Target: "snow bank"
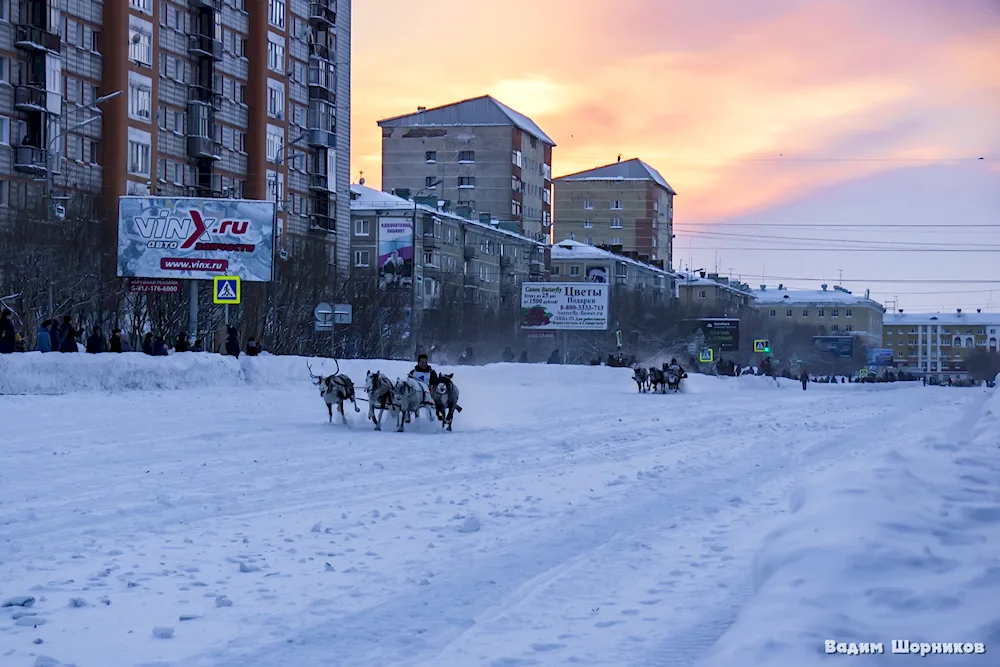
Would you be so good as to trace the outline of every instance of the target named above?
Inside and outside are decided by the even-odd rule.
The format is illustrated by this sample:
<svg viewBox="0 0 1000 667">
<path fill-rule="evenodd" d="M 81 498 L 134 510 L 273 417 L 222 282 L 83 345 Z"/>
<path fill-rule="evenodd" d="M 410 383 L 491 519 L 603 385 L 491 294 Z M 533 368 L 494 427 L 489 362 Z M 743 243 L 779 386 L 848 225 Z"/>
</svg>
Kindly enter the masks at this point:
<svg viewBox="0 0 1000 667">
<path fill-rule="evenodd" d="M 884 656 L 868 656 L 865 664 L 896 664 L 892 641 L 907 642 L 914 653 L 933 651 L 925 658 L 929 664 L 997 664 L 995 656 L 935 655 L 939 643 L 959 643 L 959 649 L 976 651 L 976 643 L 993 653 L 1000 649 L 1000 473 L 1000 392 L 993 391 L 978 416 L 970 414 L 967 433 L 958 432 L 943 442 L 916 433 L 905 449 L 887 448 L 878 455 L 812 478 L 791 497 L 790 512 L 778 529 L 766 536 L 754 562 L 754 596 L 703 664 L 707 667 L 742 665 L 761 667 L 827 665 L 833 653 L 864 651 L 863 644 L 882 643 Z"/>
</svg>

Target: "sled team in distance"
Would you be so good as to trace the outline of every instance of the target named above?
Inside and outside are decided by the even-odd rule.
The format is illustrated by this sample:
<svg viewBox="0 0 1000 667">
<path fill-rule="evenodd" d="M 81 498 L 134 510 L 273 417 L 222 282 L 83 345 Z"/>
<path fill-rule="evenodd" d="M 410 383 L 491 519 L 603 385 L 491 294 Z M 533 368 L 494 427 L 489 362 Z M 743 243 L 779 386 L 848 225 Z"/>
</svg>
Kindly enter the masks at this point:
<svg viewBox="0 0 1000 667">
<path fill-rule="evenodd" d="M 652 392 L 667 393 L 668 389 L 671 393 L 678 393 L 681 380 L 687 377 L 686 373 L 674 358 L 668 363 L 664 363 L 661 368 L 652 367 L 646 368 L 636 365 L 634 369 L 633 378 L 637 383 L 640 393 Z"/>
<path fill-rule="evenodd" d="M 453 379 L 453 374 L 437 374 L 428 364 L 427 354 L 420 354 L 416 367 L 403 379 L 398 379 L 394 382 L 381 371 L 367 371 L 365 388 L 368 402 L 368 417 L 375 425 L 375 430 L 380 431 L 383 415 L 387 410 L 396 418 L 397 432 L 404 432 L 406 423 L 411 423 L 411 416 L 419 420 L 420 409 L 425 409 L 429 420 L 437 419 L 447 431 L 452 431 L 454 414 L 462 411 L 459 401 L 459 390 Z M 330 423 L 333 417 L 333 406 L 336 405 L 343 424 L 347 424 L 344 406 L 349 400 L 354 406 L 355 412 L 360 412 L 353 382 L 350 377 L 340 372 L 339 363 L 335 360 L 337 368 L 334 374 L 327 376 L 315 375 L 307 362 L 307 367 L 313 382 L 320 387 L 320 394 L 327 406 Z"/>
</svg>

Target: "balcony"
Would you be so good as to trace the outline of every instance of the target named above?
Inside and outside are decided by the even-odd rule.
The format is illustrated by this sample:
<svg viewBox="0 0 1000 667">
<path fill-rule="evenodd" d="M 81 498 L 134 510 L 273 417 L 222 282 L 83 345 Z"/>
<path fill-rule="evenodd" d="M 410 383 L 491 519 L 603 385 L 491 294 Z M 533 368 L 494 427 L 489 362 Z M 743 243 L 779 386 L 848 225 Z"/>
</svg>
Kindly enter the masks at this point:
<svg viewBox="0 0 1000 667">
<path fill-rule="evenodd" d="M 196 10 L 206 8 L 222 12 L 223 7 L 223 0 L 189 0 L 190 7 Z"/>
<path fill-rule="evenodd" d="M 30 25 L 21 24 L 16 26 L 15 37 L 15 43 L 16 47 L 26 50 L 60 53 L 61 47 L 61 40 L 59 35 L 49 32 L 41 27 Z"/>
<path fill-rule="evenodd" d="M 467 288 L 477 288 L 481 286 L 482 282 L 481 278 L 476 275 L 470 275 L 468 274 L 464 276 L 464 286 Z"/>
<path fill-rule="evenodd" d="M 500 256 L 500 266 L 504 268 L 509 268 L 513 266 L 513 255 L 505 254 Z"/>
<path fill-rule="evenodd" d="M 187 151 L 190 158 L 197 159 L 202 159 L 221 160 L 222 146 L 220 142 L 205 136 L 195 136 L 189 135 L 187 138 Z"/>
<path fill-rule="evenodd" d="M 334 192 L 334 188 L 330 186 L 329 180 L 329 175 L 325 174 L 309 174 L 309 187 L 311 191 L 328 192 Z"/>
<path fill-rule="evenodd" d="M 319 101 L 331 104 L 335 104 L 336 100 L 336 93 L 332 89 L 316 85 L 310 84 L 308 90 L 308 97 L 310 101 Z"/>
<path fill-rule="evenodd" d="M 473 259 L 479 256 L 479 251 L 477 247 L 473 245 L 466 245 L 464 248 L 464 259 L 469 260 Z"/>
<path fill-rule="evenodd" d="M 310 58 L 317 58 L 321 60 L 332 62 L 334 59 L 332 55 L 331 50 L 328 46 L 320 44 L 310 43 L 309 46 L 309 54 Z"/>
<path fill-rule="evenodd" d="M 336 135 L 332 132 L 319 129 L 308 129 L 305 141 L 311 147 L 336 148 Z"/>
<path fill-rule="evenodd" d="M 310 223 L 310 231 L 325 232 L 330 233 L 335 232 L 335 219 L 328 215 L 315 213 L 309 215 Z"/>
<path fill-rule="evenodd" d="M 423 245 L 425 249 L 439 249 L 441 246 L 441 238 L 436 237 L 432 234 L 427 234 L 422 237 L 423 239 Z"/>
<path fill-rule="evenodd" d="M 216 109 L 221 109 L 222 95 L 211 88 L 191 84 L 188 88 L 188 101 L 190 102 L 208 105 Z"/>
<path fill-rule="evenodd" d="M 47 155 L 47 151 L 37 147 L 20 145 L 22 146 L 15 146 L 14 157 L 14 169 L 19 171 L 37 176 L 43 176 L 48 172 Z"/>
<path fill-rule="evenodd" d="M 544 262 L 539 261 L 535 260 L 530 263 L 529 271 L 530 275 L 535 276 L 539 276 L 544 275 L 545 271 L 545 266 Z"/>
<path fill-rule="evenodd" d="M 336 0 L 317 0 L 309 3 L 309 21 L 322 22 L 332 25 L 336 25 Z"/>
<path fill-rule="evenodd" d="M 209 58 L 217 62 L 222 61 L 223 57 L 223 43 L 212 36 L 200 34 L 189 35 L 188 53 L 194 58 Z"/>
<path fill-rule="evenodd" d="M 24 111 L 47 111 L 47 92 L 44 87 L 36 85 L 21 85 L 16 87 L 14 105 L 18 109 Z"/>
</svg>

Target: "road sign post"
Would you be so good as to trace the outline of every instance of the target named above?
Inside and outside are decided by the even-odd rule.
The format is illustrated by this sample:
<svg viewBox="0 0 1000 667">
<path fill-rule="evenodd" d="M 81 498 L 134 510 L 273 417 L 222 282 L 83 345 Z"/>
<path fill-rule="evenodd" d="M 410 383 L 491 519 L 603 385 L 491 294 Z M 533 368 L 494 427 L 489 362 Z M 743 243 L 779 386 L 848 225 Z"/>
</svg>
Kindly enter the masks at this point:
<svg viewBox="0 0 1000 667">
<path fill-rule="evenodd" d="M 757 353 L 770 354 L 770 345 L 769 340 L 765 339 L 758 339 L 754 341 L 754 352 Z"/>
<path fill-rule="evenodd" d="M 707 348 L 700 351 L 699 360 L 702 363 L 712 363 L 714 359 L 714 350 L 711 348 Z"/>
<path fill-rule="evenodd" d="M 241 302 L 241 278 L 237 276 L 218 276 L 213 278 L 213 300 L 215 304 L 226 305 L 239 305 Z"/>
</svg>

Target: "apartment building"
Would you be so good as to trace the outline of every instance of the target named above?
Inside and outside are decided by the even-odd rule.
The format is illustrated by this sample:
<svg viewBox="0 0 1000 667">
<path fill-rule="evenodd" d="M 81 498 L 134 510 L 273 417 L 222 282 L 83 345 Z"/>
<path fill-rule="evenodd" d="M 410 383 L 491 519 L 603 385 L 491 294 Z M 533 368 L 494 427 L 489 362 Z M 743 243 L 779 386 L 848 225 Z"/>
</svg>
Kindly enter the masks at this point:
<svg viewBox="0 0 1000 667">
<path fill-rule="evenodd" d="M 430 109 L 419 107 L 416 113 L 378 121 L 382 131 L 382 186 L 384 190 L 406 196 L 426 194 L 446 202 L 464 217 L 479 219 L 538 240 L 549 240 L 552 219 L 551 180 L 552 150 L 556 144 L 534 121 L 489 96 L 484 96 Z"/>
<path fill-rule="evenodd" d="M 552 282 L 586 282 L 609 283 L 611 291 L 611 300 L 623 292 L 640 293 L 654 304 L 667 305 L 675 296 L 676 276 L 664 268 L 615 251 L 568 239 L 551 246 L 550 270 Z"/>
<path fill-rule="evenodd" d="M 99 195 L 112 238 L 119 195 L 151 195 L 277 199 L 281 247 L 286 253 L 308 237 L 326 243 L 332 260 L 349 265 L 350 44 L 351 0 L 0 0 L 0 17 L 11 25 L 0 33 L 0 79 L 11 85 L 0 84 L 0 138 L 12 147 L 0 153 L 0 191 L 14 210 L 46 203 L 45 191 L 70 214 Z"/>
<path fill-rule="evenodd" d="M 831 289 L 825 283 L 820 290 L 787 289 L 782 283 L 776 289 L 761 285 L 759 290 L 752 291 L 753 305 L 764 311 L 772 321 L 814 327 L 817 335 L 852 335 L 858 337 L 868 347 L 881 348 L 884 306 L 865 295 L 856 295 L 838 284 Z"/>
<path fill-rule="evenodd" d="M 954 313 L 907 313 L 903 312 L 886 314 L 883 319 L 883 338 L 885 347 L 893 350 L 893 367 L 917 374 L 937 377 L 942 380 L 964 378 L 968 371 L 966 360 L 974 352 L 984 350 L 1000 353 L 1000 313 L 966 313 L 959 309 Z"/>
<path fill-rule="evenodd" d="M 679 303 L 688 309 L 713 316 L 724 316 L 735 315 L 745 308 L 754 306 L 754 295 L 749 285 L 716 274 L 703 272 L 682 272 L 677 279 L 677 290 Z"/>
<path fill-rule="evenodd" d="M 622 246 L 626 251 L 638 253 L 653 260 L 663 260 L 667 269 L 672 268 L 673 210 L 673 199 L 676 193 L 659 172 L 641 160 L 635 158 L 556 178 L 554 184 L 556 232 L 560 238 L 570 238 L 593 245 Z"/>
<path fill-rule="evenodd" d="M 461 298 L 465 305 L 476 305 L 488 310 L 519 309 L 522 282 L 546 279 L 548 248 L 546 244 L 518 233 L 465 217 L 425 199 L 407 199 L 358 184 L 351 186 L 352 240 L 352 276 L 369 276 L 384 289 L 394 287 L 415 290 L 414 303 L 418 326 L 422 312 L 439 308 L 443 299 Z"/>
</svg>

